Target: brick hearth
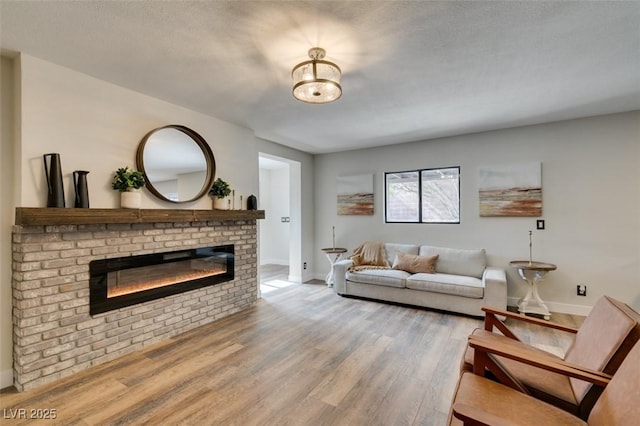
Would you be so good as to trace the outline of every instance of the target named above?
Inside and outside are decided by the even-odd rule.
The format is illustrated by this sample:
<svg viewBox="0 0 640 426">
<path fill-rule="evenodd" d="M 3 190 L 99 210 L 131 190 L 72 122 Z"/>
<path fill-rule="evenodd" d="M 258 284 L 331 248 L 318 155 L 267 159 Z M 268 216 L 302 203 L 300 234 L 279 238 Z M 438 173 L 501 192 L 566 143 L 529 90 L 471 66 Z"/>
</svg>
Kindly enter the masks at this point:
<svg viewBox="0 0 640 426">
<path fill-rule="evenodd" d="M 37 226 L 17 225 L 13 227 L 13 268 L 14 384 L 19 391 L 29 390 L 101 363 L 106 362 L 143 347 L 224 317 L 254 305 L 257 299 L 256 220 L 224 220 L 226 221 L 130 223 Z M 154 253 L 222 244 L 235 244 L 235 280 L 93 316 L 89 316 L 89 261 L 138 254 Z"/>
</svg>

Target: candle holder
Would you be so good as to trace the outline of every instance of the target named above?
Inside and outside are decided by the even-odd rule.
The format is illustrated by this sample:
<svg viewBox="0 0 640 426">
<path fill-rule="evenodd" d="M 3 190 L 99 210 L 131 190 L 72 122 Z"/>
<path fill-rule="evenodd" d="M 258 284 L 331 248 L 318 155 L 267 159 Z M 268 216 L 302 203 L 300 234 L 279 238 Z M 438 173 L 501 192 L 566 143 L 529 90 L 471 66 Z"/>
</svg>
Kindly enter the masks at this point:
<svg viewBox="0 0 640 426">
<path fill-rule="evenodd" d="M 333 245 L 332 246 L 334 250 L 336 246 L 335 241 L 335 226 L 332 226 L 332 241 Z"/>
</svg>

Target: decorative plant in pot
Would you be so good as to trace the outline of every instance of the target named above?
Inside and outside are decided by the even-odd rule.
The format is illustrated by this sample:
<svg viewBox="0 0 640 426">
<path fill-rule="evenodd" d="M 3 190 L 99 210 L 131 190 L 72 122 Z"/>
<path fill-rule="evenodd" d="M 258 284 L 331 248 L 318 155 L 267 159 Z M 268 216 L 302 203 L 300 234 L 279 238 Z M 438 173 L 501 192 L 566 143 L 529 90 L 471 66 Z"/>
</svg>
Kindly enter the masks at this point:
<svg viewBox="0 0 640 426">
<path fill-rule="evenodd" d="M 209 192 L 209 196 L 213 197 L 213 205 L 214 209 L 218 209 L 223 210 L 229 209 L 229 205 L 228 200 L 224 199 L 231 194 L 231 189 L 229 183 L 225 181 L 218 177 L 214 182 Z"/>
<path fill-rule="evenodd" d="M 140 208 L 141 202 L 141 194 L 137 191 L 144 186 L 146 182 L 143 173 L 135 170 L 129 170 L 127 166 L 116 170 L 112 183 L 112 188 L 119 191 L 121 195 L 121 208 Z"/>
</svg>

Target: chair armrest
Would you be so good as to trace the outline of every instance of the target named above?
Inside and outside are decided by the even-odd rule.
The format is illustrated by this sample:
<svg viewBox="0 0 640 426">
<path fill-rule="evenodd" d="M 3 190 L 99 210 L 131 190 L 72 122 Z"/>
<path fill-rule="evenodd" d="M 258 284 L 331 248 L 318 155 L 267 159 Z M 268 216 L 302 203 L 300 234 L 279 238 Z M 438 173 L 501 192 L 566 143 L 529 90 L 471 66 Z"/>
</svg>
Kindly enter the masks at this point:
<svg viewBox="0 0 640 426">
<path fill-rule="evenodd" d="M 520 314 L 487 306 L 482 308 L 485 313 L 485 329 L 491 332 L 491 328 L 487 328 L 487 321 L 495 319 L 497 320 L 496 315 L 541 326 L 567 332 L 574 334 L 578 332 L 578 328 L 563 325 L 545 320 L 527 316 Z"/>
<path fill-rule="evenodd" d="M 334 291 L 339 294 L 343 294 L 346 293 L 346 276 L 347 270 L 354 262 L 350 259 L 344 259 L 339 261 L 334 264 Z"/>
<path fill-rule="evenodd" d="M 465 426 L 467 425 L 472 426 L 512 426 L 513 424 L 483 410 L 461 403 L 454 403 L 452 408 L 453 414 L 456 418 L 463 421 Z"/>
<path fill-rule="evenodd" d="M 589 382 L 602 387 L 606 386 L 611 379 L 611 375 L 567 362 L 561 359 L 534 349 L 523 343 L 509 339 L 492 339 L 485 336 L 478 336 L 470 335 L 468 342 L 469 346 L 474 348 L 474 373 L 483 375 L 486 368 L 495 373 L 496 367 L 502 369 L 499 362 L 494 356 L 500 356 L 560 374 Z"/>
</svg>

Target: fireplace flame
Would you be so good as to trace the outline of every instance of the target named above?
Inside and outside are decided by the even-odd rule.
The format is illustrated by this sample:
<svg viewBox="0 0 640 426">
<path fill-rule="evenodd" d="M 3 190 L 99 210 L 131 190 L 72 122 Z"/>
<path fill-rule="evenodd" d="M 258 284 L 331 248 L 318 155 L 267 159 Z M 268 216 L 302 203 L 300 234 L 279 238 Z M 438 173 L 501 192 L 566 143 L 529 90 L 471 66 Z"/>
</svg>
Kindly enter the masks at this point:
<svg viewBox="0 0 640 426">
<path fill-rule="evenodd" d="M 111 298 L 157 288 L 181 283 L 217 275 L 226 273 L 226 267 L 217 265 L 215 261 L 205 260 L 198 259 L 157 265 L 134 268 L 107 273 L 107 298 Z"/>
</svg>

